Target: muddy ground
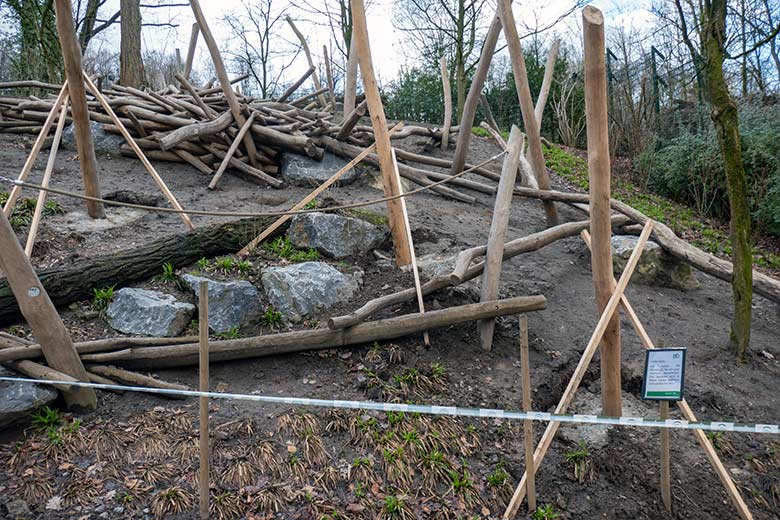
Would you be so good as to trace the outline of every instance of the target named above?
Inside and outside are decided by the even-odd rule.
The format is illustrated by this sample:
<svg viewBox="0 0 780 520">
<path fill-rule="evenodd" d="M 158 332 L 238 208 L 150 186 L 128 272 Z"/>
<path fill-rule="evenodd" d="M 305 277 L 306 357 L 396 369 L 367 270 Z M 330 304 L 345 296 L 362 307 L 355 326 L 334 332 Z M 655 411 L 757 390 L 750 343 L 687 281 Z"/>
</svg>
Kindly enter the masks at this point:
<svg viewBox="0 0 780 520">
<path fill-rule="evenodd" d="M 524 469 L 521 426 L 499 421 L 479 421 L 298 409 L 222 401 L 212 401 L 214 518 L 497 518 Z M 59 428 L 56 441 L 32 429 L 3 432 L 0 450 L 0 516 L 25 502 L 32 518 L 196 518 L 196 403 L 131 394 L 100 394 L 98 412 L 78 417 L 64 416 L 66 425 L 79 418 L 81 426 Z M 520 400 L 517 318 L 500 318 L 492 352 L 481 351 L 475 323 L 431 332 L 432 347 L 425 348 L 420 337 L 352 348 L 213 365 L 211 372 L 212 387 L 220 391 L 345 399 L 390 399 L 426 403 L 518 409 Z M 556 438 L 537 476 L 537 500 L 560 518 L 687 519 L 737 518 L 735 510 L 690 431 L 672 431 L 672 515 L 663 511 L 658 484 L 658 431 L 623 426 L 609 431 L 607 445 L 577 456 L 576 434 Z M 780 423 L 778 306 L 756 296 L 750 359 L 739 366 L 729 345 L 730 286 L 698 272 L 701 288 L 690 292 L 632 284 L 626 293 L 657 346 L 688 347 L 686 398 L 701 420 Z M 587 249 L 575 236 L 503 264 L 501 296 L 544 294 L 548 308 L 529 314 L 534 409 L 553 410 L 597 321 Z M 756 518 L 780 518 L 780 438 L 767 436 L 725 433 L 714 439 L 723 460 Z M 57 232 L 44 220 L 34 256 L 35 266 L 66 265 L 71 259 L 110 253 L 184 230 L 176 215 L 148 214 L 129 224 L 103 232 Z M 486 242 L 491 218 L 492 198 L 481 193 L 473 206 L 424 193 L 407 201 L 418 248 L 432 250 L 449 240 L 451 252 Z M 266 189 L 226 174 L 218 191 L 207 191 L 207 178 L 186 165 L 155 164 L 184 207 L 230 210 L 283 210 L 309 192 L 306 188 Z M 153 182 L 137 160 L 99 158 L 102 191 L 129 190 L 157 195 Z M 411 286 L 411 275 L 390 270 L 372 256 L 356 260 L 366 271 L 366 288 L 348 307 L 356 307 L 379 294 Z M 623 320 L 623 389 L 627 400 L 640 395 L 643 348 L 627 320 Z M 515 199 L 511 212 L 508 237 L 520 237 L 544 229 L 544 215 L 538 200 Z M 17 176 L 27 153 L 18 138 L 0 137 L 0 176 Z M 63 308 L 63 315 L 76 340 L 115 334 L 99 318 L 86 320 Z M 70 190 L 80 190 L 80 173 L 71 153 L 62 153 L 51 184 Z M 327 195 L 340 203 L 378 198 L 381 192 L 362 184 L 328 190 Z M 472 302 L 473 291 L 451 290 L 426 301 L 430 308 Z M 197 386 L 195 369 L 158 371 L 159 378 Z M 598 355 L 579 392 L 599 398 Z M 476 137 L 470 160 L 483 160 L 499 152 L 492 142 Z M 54 196 L 67 211 L 83 210 L 81 202 Z M 657 417 L 657 406 L 638 404 L 645 417 Z M 576 211 L 560 205 L 563 219 L 581 220 Z M 379 313 L 382 317 L 415 310 L 406 305 Z M 423 142 L 409 138 L 402 147 L 419 152 Z M 196 226 L 220 219 L 197 217 Z M 537 442 L 545 425 L 536 424 Z M 267 259 L 254 257 L 256 269 Z"/>
</svg>

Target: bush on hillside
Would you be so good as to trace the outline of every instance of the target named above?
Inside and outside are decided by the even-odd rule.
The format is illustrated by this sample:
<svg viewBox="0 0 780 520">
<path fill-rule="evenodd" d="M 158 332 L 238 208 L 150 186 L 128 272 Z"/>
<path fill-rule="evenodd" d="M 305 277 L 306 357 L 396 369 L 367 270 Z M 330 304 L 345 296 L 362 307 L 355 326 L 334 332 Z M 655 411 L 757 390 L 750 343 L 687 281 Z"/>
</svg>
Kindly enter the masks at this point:
<svg viewBox="0 0 780 520">
<path fill-rule="evenodd" d="M 716 135 L 712 125 L 708 124 L 700 131 L 681 125 L 677 136 L 659 141 L 654 149 L 649 148 L 637 158 L 637 169 L 641 172 L 646 172 L 648 185 L 656 192 L 674 199 L 691 204 L 703 215 L 728 218 L 729 206 L 725 174 Z M 746 173 L 748 190 L 754 223 L 759 230 L 775 235 L 780 235 L 780 106 L 771 106 L 742 104 L 739 110 L 743 157 Z"/>
</svg>

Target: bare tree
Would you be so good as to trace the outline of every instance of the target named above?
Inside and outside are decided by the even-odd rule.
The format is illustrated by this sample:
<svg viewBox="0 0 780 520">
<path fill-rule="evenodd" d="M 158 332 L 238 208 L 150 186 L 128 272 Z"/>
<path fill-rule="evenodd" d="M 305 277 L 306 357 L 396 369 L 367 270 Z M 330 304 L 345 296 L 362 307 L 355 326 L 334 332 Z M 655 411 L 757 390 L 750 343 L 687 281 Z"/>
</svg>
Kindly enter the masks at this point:
<svg viewBox="0 0 780 520">
<path fill-rule="evenodd" d="M 277 7 L 278 2 L 271 0 L 248 1 L 243 0 L 244 12 L 225 16 L 224 20 L 238 41 L 237 45 L 227 48 L 226 52 L 238 67 L 251 75 L 261 97 L 266 98 L 274 96 L 280 85 L 282 76 L 300 50 L 299 46 L 292 44 L 281 35 L 281 29 L 287 9 Z"/>
</svg>

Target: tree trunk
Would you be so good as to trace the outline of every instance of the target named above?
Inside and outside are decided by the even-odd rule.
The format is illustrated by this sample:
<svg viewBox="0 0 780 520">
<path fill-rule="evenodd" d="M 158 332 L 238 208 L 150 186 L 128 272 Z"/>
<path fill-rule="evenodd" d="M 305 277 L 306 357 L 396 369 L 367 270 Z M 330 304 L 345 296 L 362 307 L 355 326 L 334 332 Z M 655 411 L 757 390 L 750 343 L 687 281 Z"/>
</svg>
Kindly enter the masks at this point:
<svg viewBox="0 0 780 520">
<path fill-rule="evenodd" d="M 271 216 L 203 227 L 191 232 L 162 238 L 135 249 L 70 263 L 65 267 L 56 267 L 38 271 L 37 275 L 55 306 L 63 306 L 73 302 L 92 298 L 94 288 L 113 286 L 117 288 L 139 280 L 145 280 L 160 273 L 162 264 L 169 261 L 176 268 L 189 265 L 204 257 L 208 258 L 237 251 L 275 220 Z M 0 283 L 0 324 L 7 324 L 21 318 L 19 308 L 5 278 Z M 279 230 L 273 236 L 283 231 Z"/>
<path fill-rule="evenodd" d="M 703 46 L 707 96 L 712 106 L 711 117 L 715 126 L 725 170 L 731 212 L 730 219 L 730 234 L 733 262 L 732 286 L 734 311 L 731 332 L 731 336 L 736 345 L 738 359 L 744 360 L 749 345 L 752 297 L 752 264 L 750 211 L 744 167 L 742 159 L 737 106 L 730 94 L 724 75 L 723 67 L 725 38 L 726 0 L 713 0 L 709 12 L 704 13 L 703 25 L 705 29 L 703 36 Z"/>
<path fill-rule="evenodd" d="M 144 69 L 141 51 L 141 17 L 139 0 L 120 0 L 121 34 L 120 71 L 120 83 L 125 86 L 141 88 L 144 82 Z"/>
</svg>

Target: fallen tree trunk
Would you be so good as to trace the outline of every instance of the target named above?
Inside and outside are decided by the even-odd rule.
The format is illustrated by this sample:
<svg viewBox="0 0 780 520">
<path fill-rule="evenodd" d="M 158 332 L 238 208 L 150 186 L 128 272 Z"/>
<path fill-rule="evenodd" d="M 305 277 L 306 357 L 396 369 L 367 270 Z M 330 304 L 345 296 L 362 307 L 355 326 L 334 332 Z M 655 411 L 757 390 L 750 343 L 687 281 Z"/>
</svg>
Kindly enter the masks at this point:
<svg viewBox="0 0 780 520">
<path fill-rule="evenodd" d="M 225 224 L 206 226 L 187 233 L 170 236 L 154 241 L 136 249 L 79 261 L 70 262 L 66 267 L 55 267 L 37 271 L 37 275 L 55 305 L 62 306 L 73 302 L 92 298 L 94 288 L 113 286 L 117 288 L 139 280 L 144 280 L 160 273 L 162 263 L 169 262 L 176 268 L 192 264 L 202 257 L 210 258 L 222 254 L 236 252 L 276 219 L 266 217 L 242 220 Z M 21 318 L 19 308 L 6 280 L 1 280 L 0 285 L 0 324 L 10 323 Z"/>
<path fill-rule="evenodd" d="M 74 343 L 74 347 L 79 354 L 85 354 L 101 352 L 107 352 L 124 349 L 131 347 L 142 347 L 188 343 L 198 341 L 198 336 L 185 336 L 176 338 L 160 337 L 120 337 L 103 339 Z M 17 360 L 42 358 L 43 354 L 41 346 L 32 342 L 22 345 L 13 338 L 7 341 L 0 337 L 0 363 Z"/>
<path fill-rule="evenodd" d="M 416 334 L 429 329 L 445 327 L 475 320 L 545 309 L 546 305 L 545 296 L 537 295 L 465 305 L 446 309 L 412 314 L 361 324 L 344 331 L 333 331 L 326 329 L 305 330 L 231 340 L 209 342 L 210 361 L 219 361 L 263 357 L 273 355 L 354 345 L 395 338 Z M 111 353 L 84 355 L 83 360 L 91 362 L 106 362 L 117 363 L 130 368 L 163 368 L 197 364 L 199 343 L 128 349 Z"/>
<path fill-rule="evenodd" d="M 185 126 L 179 128 L 158 139 L 161 147 L 163 151 L 167 151 L 180 143 L 185 141 L 198 140 L 203 137 L 216 134 L 223 131 L 233 124 L 233 114 L 229 111 L 227 111 L 220 116 L 210 121 L 198 122 Z"/>
</svg>

